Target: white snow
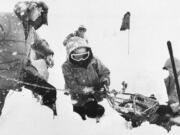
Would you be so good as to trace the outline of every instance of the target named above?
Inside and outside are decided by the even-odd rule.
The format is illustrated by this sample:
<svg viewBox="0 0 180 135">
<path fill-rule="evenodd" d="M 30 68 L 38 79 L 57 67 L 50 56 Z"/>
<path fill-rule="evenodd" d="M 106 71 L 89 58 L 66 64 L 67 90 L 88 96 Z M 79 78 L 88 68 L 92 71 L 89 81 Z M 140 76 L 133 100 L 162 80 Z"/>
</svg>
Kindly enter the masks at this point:
<svg viewBox="0 0 180 135">
<path fill-rule="evenodd" d="M 101 59 L 103 63 L 109 67 L 111 71 L 111 89 L 117 89 L 121 88 L 121 82 L 124 81 L 128 82 L 128 87 L 127 91 L 149 95 L 153 93 L 163 103 L 167 102 L 167 98 L 163 79 L 168 75 L 162 68 L 165 61 L 169 56 L 166 44 L 167 40 L 171 40 L 173 45 L 174 53 L 176 57 L 180 58 L 180 46 L 177 44 L 180 44 L 179 32 L 180 26 L 179 1 L 177 0 L 172 1 L 166 0 L 137 0 L 135 1 L 129 0 L 62 0 L 45 0 L 50 7 L 48 16 L 49 22 L 49 26 L 43 26 L 38 32 L 40 36 L 48 41 L 51 47 L 55 52 L 54 61 L 55 59 L 55 66 L 50 71 L 50 77 L 49 82 L 58 88 L 64 88 L 64 80 L 61 69 L 62 64 L 66 58 L 66 50 L 62 43 L 66 35 L 75 30 L 81 24 L 87 26 L 87 37 L 94 53 Z M 0 119 L 0 135 L 73 135 L 111 135 L 109 134 L 116 135 L 150 135 L 154 134 L 163 135 L 167 134 L 166 130 L 155 125 L 150 125 L 147 123 L 142 124 L 142 126 L 131 130 L 127 129 L 125 120 L 118 115 L 108 104 L 105 100 L 102 104 L 106 107 L 106 113 L 97 125 L 95 120 L 89 119 L 83 122 L 78 115 L 72 112 L 71 102 L 69 96 L 65 96 L 62 92 L 58 91 L 58 98 L 57 102 L 58 116 L 53 118 L 51 110 L 46 107 L 40 105 L 32 96 L 31 92 L 25 89 L 21 92 L 13 92 L 8 95 L 3 113 Z M 130 42 L 130 55 L 127 54 L 128 38 L 128 31 L 119 32 L 123 16 L 126 11 L 131 11 Z M 19 0 L 9 0 L 3 1 L 1 0 L 0 11 L 12 11 L 14 4 Z M 176 127 L 174 126 L 169 134 L 170 135 L 177 135 L 180 131 L 180 127 Z"/>
</svg>

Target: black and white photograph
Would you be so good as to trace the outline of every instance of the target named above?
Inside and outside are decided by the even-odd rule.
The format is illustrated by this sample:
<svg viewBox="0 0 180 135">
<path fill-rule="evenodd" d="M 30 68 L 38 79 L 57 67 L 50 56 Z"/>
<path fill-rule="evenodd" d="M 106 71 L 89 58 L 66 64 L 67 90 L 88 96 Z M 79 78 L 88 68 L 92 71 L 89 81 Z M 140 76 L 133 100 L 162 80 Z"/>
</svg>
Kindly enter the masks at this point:
<svg viewBox="0 0 180 135">
<path fill-rule="evenodd" d="M 154 134 L 163 135 L 178 135 L 180 132 L 180 39 L 180 14 L 179 1 L 161 0 L 0 0 L 0 112 L 0 135 L 150 135 Z"/>
</svg>

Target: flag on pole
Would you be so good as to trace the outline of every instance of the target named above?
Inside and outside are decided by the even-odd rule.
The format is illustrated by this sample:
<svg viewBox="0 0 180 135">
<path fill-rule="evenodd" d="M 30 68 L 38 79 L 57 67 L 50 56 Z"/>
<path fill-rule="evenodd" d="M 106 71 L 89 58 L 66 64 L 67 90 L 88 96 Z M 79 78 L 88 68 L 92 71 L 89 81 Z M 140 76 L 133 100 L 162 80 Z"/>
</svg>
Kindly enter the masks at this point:
<svg viewBox="0 0 180 135">
<path fill-rule="evenodd" d="M 122 20 L 122 24 L 120 30 L 120 31 L 124 31 L 128 29 L 130 29 L 130 12 L 126 12 L 128 13 L 125 13 L 123 19 Z"/>
</svg>

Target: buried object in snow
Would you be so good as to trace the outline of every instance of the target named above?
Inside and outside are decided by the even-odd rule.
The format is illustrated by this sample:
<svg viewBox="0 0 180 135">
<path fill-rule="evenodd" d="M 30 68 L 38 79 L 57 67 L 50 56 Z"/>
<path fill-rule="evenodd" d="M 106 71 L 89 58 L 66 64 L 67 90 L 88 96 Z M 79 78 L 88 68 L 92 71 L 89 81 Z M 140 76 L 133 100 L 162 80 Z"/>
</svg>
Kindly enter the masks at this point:
<svg viewBox="0 0 180 135">
<path fill-rule="evenodd" d="M 168 132 L 171 130 L 172 125 L 176 125 L 174 123 L 170 121 L 170 118 L 174 117 L 176 114 L 173 113 L 171 109 L 168 105 L 160 105 L 159 103 L 154 96 L 150 96 L 150 97 L 142 95 L 142 94 L 121 93 L 118 93 L 114 91 L 108 92 L 106 94 L 106 98 L 108 101 L 111 107 L 119 113 L 127 121 L 131 121 L 132 127 L 139 127 L 143 122 L 147 121 L 151 124 L 156 124 L 156 125 L 164 127 Z"/>
<path fill-rule="evenodd" d="M 180 96 L 180 90 L 178 76 L 176 69 L 175 61 L 174 59 L 172 47 L 170 41 L 168 41 L 167 44 L 170 56 L 170 64 L 172 68 L 174 80 L 173 78 L 174 85 L 172 86 L 177 88 L 176 89 L 173 94 L 176 94 L 177 96 L 175 99 L 175 104 L 173 101 L 173 104 L 170 102 L 171 96 L 169 96 L 169 91 L 175 90 L 170 87 L 168 87 L 167 91 L 169 98 L 168 105 L 160 105 L 159 103 L 153 95 L 149 97 L 139 94 L 121 93 L 117 93 L 115 90 L 111 92 L 107 92 L 106 96 L 108 101 L 109 101 L 111 107 L 121 114 L 121 116 L 125 118 L 127 121 L 131 121 L 133 127 L 137 127 L 141 125 L 142 122 L 147 121 L 151 124 L 155 124 L 163 127 L 169 132 L 171 129 L 172 125 L 176 125 L 180 126 L 180 114 L 178 109 L 180 108 L 179 106 Z M 126 98 L 122 97 L 126 95 Z"/>
</svg>

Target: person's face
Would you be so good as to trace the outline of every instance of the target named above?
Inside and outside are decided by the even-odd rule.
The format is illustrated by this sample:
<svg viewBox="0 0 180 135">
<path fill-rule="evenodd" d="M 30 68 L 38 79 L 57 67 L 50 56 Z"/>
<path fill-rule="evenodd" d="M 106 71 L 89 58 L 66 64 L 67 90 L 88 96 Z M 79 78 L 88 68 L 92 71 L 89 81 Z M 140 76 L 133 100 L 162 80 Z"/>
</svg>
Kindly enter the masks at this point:
<svg viewBox="0 0 180 135">
<path fill-rule="evenodd" d="M 30 14 L 30 19 L 31 21 L 35 21 L 40 15 L 41 17 L 42 8 L 34 7 L 36 8 L 33 8 Z"/>
<path fill-rule="evenodd" d="M 90 55 L 90 52 L 86 49 L 88 48 L 79 48 L 74 51 L 73 52 L 71 55 L 71 58 L 76 61 L 84 61 L 88 59 Z"/>
<path fill-rule="evenodd" d="M 174 77 L 173 70 L 174 69 L 169 68 L 167 71 L 169 72 L 169 76 L 172 77 Z"/>
</svg>

